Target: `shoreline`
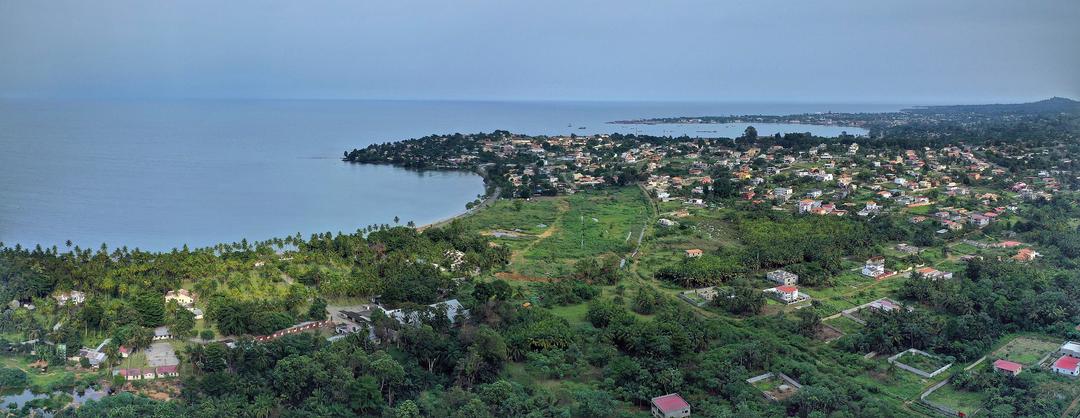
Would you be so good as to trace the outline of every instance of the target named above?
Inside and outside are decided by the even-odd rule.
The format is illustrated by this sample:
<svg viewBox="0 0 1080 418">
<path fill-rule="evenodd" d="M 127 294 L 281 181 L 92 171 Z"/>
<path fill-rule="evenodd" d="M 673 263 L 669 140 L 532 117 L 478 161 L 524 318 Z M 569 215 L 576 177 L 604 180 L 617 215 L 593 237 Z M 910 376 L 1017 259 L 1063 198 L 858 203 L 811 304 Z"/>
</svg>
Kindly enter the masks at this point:
<svg viewBox="0 0 1080 418">
<path fill-rule="evenodd" d="M 473 214 L 480 210 L 489 206 L 499 199 L 501 192 L 501 187 L 496 187 L 494 191 L 484 198 L 485 199 L 475 206 L 461 213 L 452 216 L 414 227 L 417 231 L 422 232 L 429 228 L 442 226 L 448 224 L 457 219 L 460 219 Z"/>
<path fill-rule="evenodd" d="M 429 228 L 441 226 L 448 224 L 453 221 L 470 215 L 494 203 L 499 197 L 502 191 L 501 187 L 496 186 L 494 190 L 487 194 L 481 202 L 475 206 L 455 215 L 440 219 L 421 225 L 414 226 L 414 229 L 421 232 Z M 342 159 L 343 162 L 351 164 L 361 164 L 384 165 L 401 168 L 414 171 L 438 171 L 469 172 L 480 176 L 484 184 L 488 185 L 488 179 L 485 171 L 482 166 L 471 170 L 465 169 L 445 168 L 423 169 L 418 169 L 391 163 L 363 162 L 350 161 L 346 159 Z"/>
</svg>

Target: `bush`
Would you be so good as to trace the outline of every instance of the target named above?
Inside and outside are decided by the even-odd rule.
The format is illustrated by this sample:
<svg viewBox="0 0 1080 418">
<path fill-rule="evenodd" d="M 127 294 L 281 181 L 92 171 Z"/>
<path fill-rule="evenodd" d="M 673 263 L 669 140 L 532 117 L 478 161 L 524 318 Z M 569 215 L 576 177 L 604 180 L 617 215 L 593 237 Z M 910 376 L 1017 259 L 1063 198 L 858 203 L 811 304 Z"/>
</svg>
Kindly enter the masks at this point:
<svg viewBox="0 0 1080 418">
<path fill-rule="evenodd" d="M 23 370 L 12 368 L 6 368 L 0 367 L 0 390 L 18 388 L 26 386 L 28 382 L 27 374 Z"/>
</svg>

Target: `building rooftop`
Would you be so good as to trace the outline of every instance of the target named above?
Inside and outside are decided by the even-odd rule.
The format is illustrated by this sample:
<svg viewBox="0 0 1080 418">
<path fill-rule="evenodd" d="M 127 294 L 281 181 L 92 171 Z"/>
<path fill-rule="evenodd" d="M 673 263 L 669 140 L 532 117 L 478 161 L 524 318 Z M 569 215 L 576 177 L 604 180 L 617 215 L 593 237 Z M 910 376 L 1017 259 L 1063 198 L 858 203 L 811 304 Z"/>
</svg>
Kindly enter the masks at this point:
<svg viewBox="0 0 1080 418">
<path fill-rule="evenodd" d="M 678 393 L 674 393 L 670 394 L 657 397 L 652 399 L 652 404 L 658 408 L 661 411 L 665 413 L 679 411 L 689 407 L 690 406 Z"/>
<path fill-rule="evenodd" d="M 1022 365 L 1014 362 L 1002 359 L 998 359 L 993 363 L 994 367 L 1004 370 L 1012 372 L 1016 372 L 1022 369 Z"/>
<path fill-rule="evenodd" d="M 1078 358 L 1067 356 L 1063 356 L 1054 362 L 1054 367 L 1062 369 L 1071 370 L 1075 370 L 1080 362 L 1080 358 Z"/>
</svg>

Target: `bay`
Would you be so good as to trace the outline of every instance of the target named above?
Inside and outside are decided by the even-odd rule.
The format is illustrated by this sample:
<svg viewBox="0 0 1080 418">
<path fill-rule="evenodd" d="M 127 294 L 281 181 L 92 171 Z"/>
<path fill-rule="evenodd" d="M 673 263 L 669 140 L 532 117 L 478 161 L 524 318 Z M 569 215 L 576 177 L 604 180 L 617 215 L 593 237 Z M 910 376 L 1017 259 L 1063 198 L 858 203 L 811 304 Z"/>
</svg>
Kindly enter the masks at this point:
<svg viewBox="0 0 1080 418">
<path fill-rule="evenodd" d="M 530 134 L 644 133 L 657 135 L 738 136 L 746 125 L 614 125 L 608 121 L 653 117 L 851 111 L 891 111 L 901 105 L 640 102 L 340 101 L 259 101 L 255 100 L 103 101 L 4 100 L 0 102 L 0 241 L 9 246 L 60 246 L 70 239 L 77 245 L 169 250 L 186 244 L 193 247 L 321 232 L 350 232 L 370 224 L 393 224 L 394 217 L 423 224 L 453 216 L 484 191 L 482 181 L 476 174 L 455 172 L 416 172 L 393 167 L 341 163 L 340 157 L 346 149 L 438 133 L 508 131 Z M 753 124 L 763 136 L 776 132 L 807 132 L 832 136 L 844 131 L 859 135 L 861 129 L 830 126 Z"/>
</svg>

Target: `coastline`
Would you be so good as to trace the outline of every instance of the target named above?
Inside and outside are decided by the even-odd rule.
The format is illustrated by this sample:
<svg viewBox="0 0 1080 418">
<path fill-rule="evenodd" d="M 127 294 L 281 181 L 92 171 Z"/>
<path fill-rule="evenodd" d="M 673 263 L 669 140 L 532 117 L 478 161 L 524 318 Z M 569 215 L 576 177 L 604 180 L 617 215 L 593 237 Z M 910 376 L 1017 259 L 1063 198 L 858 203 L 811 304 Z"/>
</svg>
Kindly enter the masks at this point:
<svg viewBox="0 0 1080 418">
<path fill-rule="evenodd" d="M 492 204 L 498 199 L 502 192 L 501 187 L 497 186 L 491 192 L 487 194 L 481 202 L 475 206 L 455 215 L 437 220 L 422 225 L 414 226 L 416 230 L 421 232 L 429 228 L 445 225 L 457 219 L 463 218 L 472 214 Z M 351 164 L 361 164 L 384 165 L 403 168 L 408 170 L 423 171 L 427 170 L 440 171 L 467 172 L 471 172 L 480 176 L 485 186 L 488 182 L 486 171 L 483 167 L 477 167 L 472 170 L 452 169 L 454 168 L 417 169 L 390 163 L 362 162 L 350 161 L 346 159 L 342 159 L 343 162 Z"/>
<path fill-rule="evenodd" d="M 463 212 L 453 216 L 415 227 L 417 231 L 422 232 L 429 228 L 442 226 L 448 224 L 457 219 L 460 219 L 473 214 L 482 209 L 494 203 L 499 197 L 501 193 L 501 187 L 496 187 L 494 191 L 484 198 L 485 199 L 475 206 Z"/>
</svg>

